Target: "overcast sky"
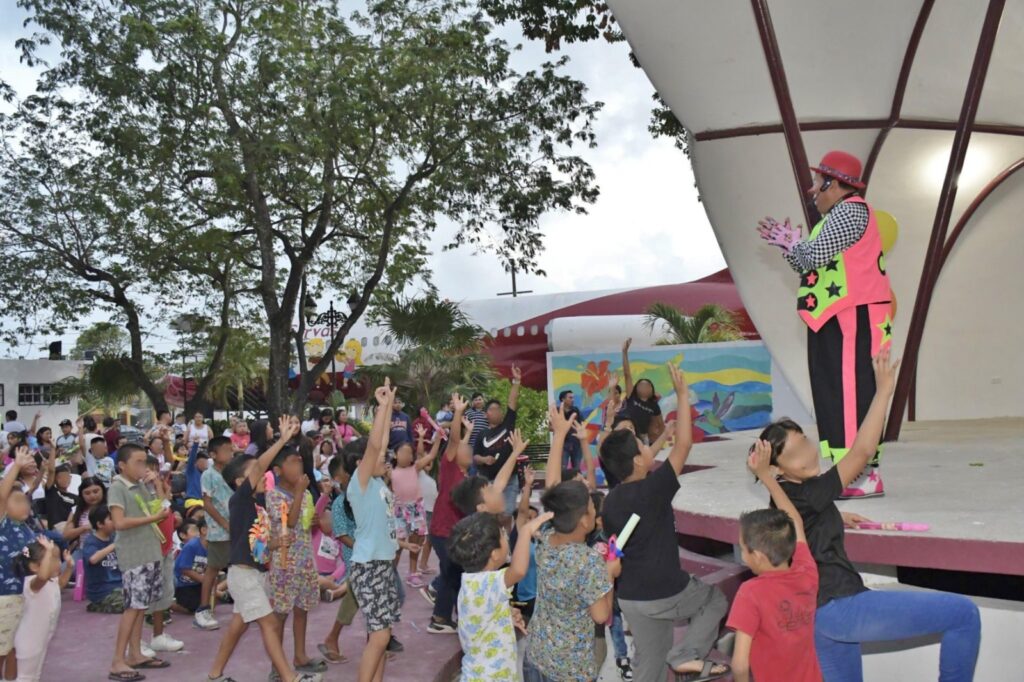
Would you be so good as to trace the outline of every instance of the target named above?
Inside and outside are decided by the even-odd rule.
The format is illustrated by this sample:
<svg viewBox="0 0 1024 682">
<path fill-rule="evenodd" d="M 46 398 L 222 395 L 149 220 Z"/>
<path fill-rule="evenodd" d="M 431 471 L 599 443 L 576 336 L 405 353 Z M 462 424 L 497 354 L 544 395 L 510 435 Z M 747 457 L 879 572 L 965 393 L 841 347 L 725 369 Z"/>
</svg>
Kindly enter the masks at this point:
<svg viewBox="0 0 1024 682">
<path fill-rule="evenodd" d="M 596 123 L 598 147 L 578 152 L 593 166 L 602 193 L 587 215 L 549 214 L 542 221 L 546 249 L 539 260 L 548 277 L 519 276 L 519 288 L 540 293 L 643 286 L 686 281 L 706 275 L 726 266 L 696 191 L 692 170 L 686 157 L 667 139 L 653 139 L 647 130 L 653 89 L 642 70 L 632 67 L 625 43 L 612 45 L 602 42 L 570 46 L 562 52 L 570 56 L 569 72 L 588 86 L 590 99 L 605 103 Z M 454 227 L 442 227 L 434 237 L 435 253 L 431 264 L 440 295 L 454 300 L 488 298 L 511 287 L 509 278 L 493 255 L 474 255 L 469 247 L 444 253 L 440 246 L 450 242 Z M 25 15 L 12 0 L 0 0 L 0 75 L 24 95 L 32 89 L 35 75 L 18 62 L 14 41 L 27 32 L 21 26 Z M 0 357 L 35 357 L 42 339 L 19 348 L 0 347 Z M 518 61 L 525 69 L 546 57 L 538 44 L 526 44 Z M 501 31 L 510 41 L 523 42 L 521 35 L 510 29 Z M 156 346 L 174 345 L 169 335 L 163 340 L 153 339 Z M 65 351 L 73 344 L 74 336 L 65 337 Z"/>
</svg>

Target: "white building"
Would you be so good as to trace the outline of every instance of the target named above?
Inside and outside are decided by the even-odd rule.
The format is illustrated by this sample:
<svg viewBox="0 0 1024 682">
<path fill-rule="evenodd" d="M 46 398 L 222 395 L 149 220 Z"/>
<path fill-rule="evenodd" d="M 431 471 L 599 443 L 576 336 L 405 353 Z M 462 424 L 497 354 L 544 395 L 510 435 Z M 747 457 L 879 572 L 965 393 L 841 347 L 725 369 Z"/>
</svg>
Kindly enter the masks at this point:
<svg viewBox="0 0 1024 682">
<path fill-rule="evenodd" d="M 85 363 L 78 361 L 35 359 L 0 359 L 0 418 L 12 409 L 17 412 L 17 420 L 29 428 L 36 414 L 40 413 L 39 426 L 50 426 L 56 433 L 59 422 L 64 419 L 76 420 L 78 416 L 78 399 L 55 403 L 51 393 L 53 384 L 65 378 L 81 376 Z"/>
</svg>

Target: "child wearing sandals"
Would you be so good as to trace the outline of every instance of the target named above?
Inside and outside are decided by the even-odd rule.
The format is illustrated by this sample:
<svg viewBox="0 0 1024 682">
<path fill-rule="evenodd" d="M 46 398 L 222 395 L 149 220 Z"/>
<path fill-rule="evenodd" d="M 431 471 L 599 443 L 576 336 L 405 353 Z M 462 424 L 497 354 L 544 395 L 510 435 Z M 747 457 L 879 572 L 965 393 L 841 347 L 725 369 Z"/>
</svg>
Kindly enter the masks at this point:
<svg viewBox="0 0 1024 682">
<path fill-rule="evenodd" d="M 283 639 L 284 626 L 290 614 L 294 614 L 293 627 L 295 671 L 305 673 L 323 673 L 328 665 L 321 658 L 312 659 L 307 655 L 305 638 L 308 612 L 316 607 L 319 602 L 318 578 L 313 556 L 312 524 L 315 513 L 313 498 L 309 490 L 309 479 L 304 472 L 304 461 L 300 451 L 287 447 L 276 456 L 273 467 L 278 484 L 266 493 L 266 503 L 271 525 L 271 535 L 291 535 L 292 541 L 288 547 L 271 555 L 269 581 L 271 588 L 271 603 L 281 622 L 278 628 L 278 636 Z"/>
<path fill-rule="evenodd" d="M 13 680 L 17 672 L 16 653 L 14 649 L 15 634 L 22 617 L 24 607 L 23 582 L 14 572 L 13 559 L 21 549 L 35 540 L 36 534 L 27 524 L 31 511 L 29 497 L 19 488 L 14 488 L 21 470 L 34 460 L 27 447 L 23 445 L 17 448 L 14 461 L 0 483 L 0 666 L 5 680 Z"/>
<path fill-rule="evenodd" d="M 346 663 L 349 659 L 340 653 L 339 638 L 343 627 L 351 625 L 358 610 L 351 586 L 348 580 L 351 566 L 356 525 L 353 512 L 346 496 L 346 491 L 361 455 L 356 454 L 365 451 L 366 439 L 360 439 L 347 443 L 340 454 L 331 460 L 328 466 L 330 477 L 338 487 L 338 493 L 331 505 L 331 526 L 333 534 L 341 550 L 341 557 L 346 568 L 346 590 L 341 599 L 335 620 L 324 641 L 318 645 L 318 650 L 329 664 Z"/>
<path fill-rule="evenodd" d="M 280 438 L 257 458 L 251 455 L 240 455 L 224 466 L 223 477 L 234 492 L 229 503 L 229 532 L 231 545 L 228 574 L 228 586 L 234 600 L 232 620 L 225 631 L 208 677 L 211 682 L 235 682 L 223 673 L 239 641 L 253 621 L 259 626 L 264 647 L 279 678 L 286 682 L 319 682 L 321 675 L 295 672 L 290 666 L 283 649 L 280 632 L 281 624 L 271 605 L 267 577 L 268 555 L 287 549 L 292 540 L 293 534 L 273 536 L 270 532 L 270 525 L 264 502 L 265 471 L 298 431 L 298 424 L 283 416 L 279 422 Z M 268 441 L 272 434 L 270 424 L 264 424 Z"/>
<path fill-rule="evenodd" d="M 140 445 L 126 444 L 117 451 L 119 473 L 113 480 L 108 495 L 108 505 L 116 532 L 115 545 L 122 576 L 125 607 L 117 630 L 114 655 L 108 678 L 117 682 L 138 682 L 146 677 L 137 670 L 168 668 L 171 664 L 161 659 L 143 655 L 141 638 L 144 612 L 163 599 L 164 585 L 161 544 L 165 539 L 157 526 L 170 516 L 170 507 L 162 506 L 157 512 L 152 511 L 156 498 L 147 486 L 156 484 L 159 474 L 147 468 L 147 453 Z"/>
<path fill-rule="evenodd" d="M 39 682 L 48 647 L 56 628 L 61 610 L 61 591 L 68 583 L 74 569 L 74 563 L 69 552 L 65 551 L 62 565 L 60 549 L 46 536 L 39 536 L 38 540 L 27 545 L 14 558 L 14 569 L 16 574 L 24 580 L 25 609 L 14 638 L 17 661 L 19 682 Z"/>
<path fill-rule="evenodd" d="M 378 682 L 383 679 L 386 662 L 386 649 L 391 638 L 391 627 L 401 617 L 394 563 L 398 548 L 396 536 L 392 494 L 383 480 L 387 470 L 385 456 L 395 392 L 386 379 L 384 386 L 376 388 L 375 395 L 378 406 L 365 453 L 349 483 L 346 494 L 356 520 L 356 534 L 352 562 L 349 568 L 350 582 L 355 598 L 365 617 L 368 636 L 359 665 L 357 682 Z"/>
</svg>

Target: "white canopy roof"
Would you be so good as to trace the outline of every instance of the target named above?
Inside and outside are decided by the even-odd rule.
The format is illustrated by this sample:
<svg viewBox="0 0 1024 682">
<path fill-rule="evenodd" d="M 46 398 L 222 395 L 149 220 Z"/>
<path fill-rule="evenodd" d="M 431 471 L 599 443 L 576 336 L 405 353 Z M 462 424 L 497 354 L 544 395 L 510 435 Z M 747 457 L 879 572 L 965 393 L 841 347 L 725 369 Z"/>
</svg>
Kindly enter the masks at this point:
<svg viewBox="0 0 1024 682">
<path fill-rule="evenodd" d="M 810 405 L 804 328 L 795 311 L 795 277 L 775 250 L 762 244 L 753 229 L 765 214 L 805 223 L 801 195 L 791 157 L 802 153 L 812 166 L 831 148 L 849 151 L 865 162 L 876 152 L 866 197 L 875 208 L 892 213 L 900 225 L 899 240 L 886 259 L 898 305 L 896 351 L 902 354 L 962 108 L 979 48 L 993 47 L 947 233 L 951 234 L 964 211 L 1003 170 L 1024 156 L 1024 0 L 963 2 L 956 0 L 876 0 L 799 2 L 791 0 L 609 0 L 616 17 L 651 82 L 691 134 L 692 159 L 703 202 L 749 314 L 806 405 Z M 1019 339 L 1024 338 L 1024 307 L 1016 274 L 1024 255 L 1020 216 L 1024 214 L 1024 173 L 1010 177 L 980 203 L 938 277 L 918 361 L 917 418 L 1024 416 L 1024 362 Z M 802 132 L 786 137 L 783 122 L 789 105 Z M 981 39 L 987 10 L 996 32 Z M 773 72 L 788 84 L 788 94 L 773 85 Z M 772 70 L 773 39 L 782 69 Z"/>
</svg>

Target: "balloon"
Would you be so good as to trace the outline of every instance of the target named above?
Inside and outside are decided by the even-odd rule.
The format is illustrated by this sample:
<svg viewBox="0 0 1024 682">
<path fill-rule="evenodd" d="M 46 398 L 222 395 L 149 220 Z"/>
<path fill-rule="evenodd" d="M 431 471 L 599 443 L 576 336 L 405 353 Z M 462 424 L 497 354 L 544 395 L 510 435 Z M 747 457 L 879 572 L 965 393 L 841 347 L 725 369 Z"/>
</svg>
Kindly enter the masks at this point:
<svg viewBox="0 0 1024 682">
<path fill-rule="evenodd" d="M 876 222 L 881 236 L 882 248 L 883 253 L 888 254 L 890 250 L 896 242 L 899 230 L 898 225 L 894 217 L 887 211 L 875 211 Z"/>
<path fill-rule="evenodd" d="M 891 319 L 895 320 L 897 313 L 898 304 L 896 295 L 894 291 L 890 288 L 891 308 Z"/>
</svg>

